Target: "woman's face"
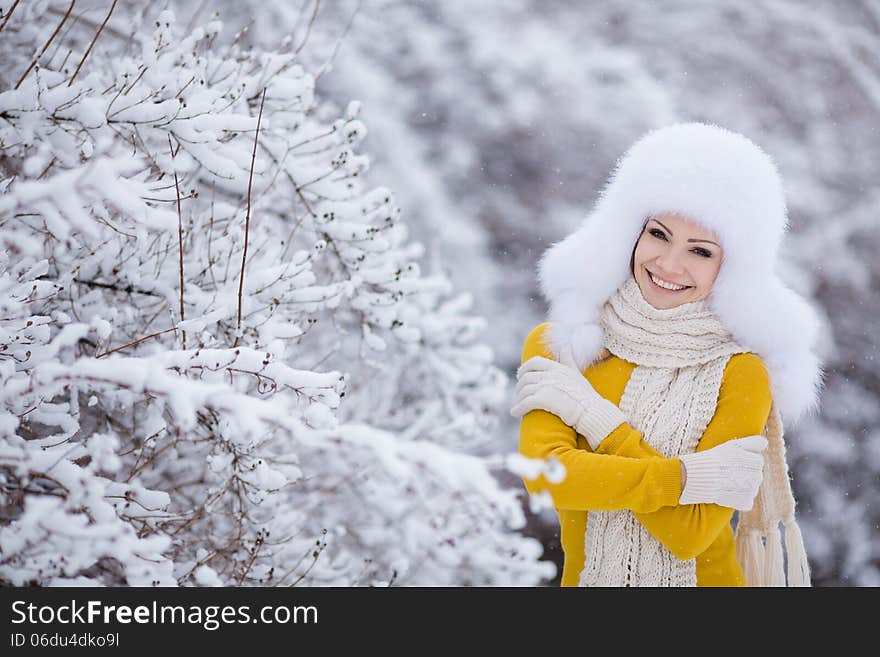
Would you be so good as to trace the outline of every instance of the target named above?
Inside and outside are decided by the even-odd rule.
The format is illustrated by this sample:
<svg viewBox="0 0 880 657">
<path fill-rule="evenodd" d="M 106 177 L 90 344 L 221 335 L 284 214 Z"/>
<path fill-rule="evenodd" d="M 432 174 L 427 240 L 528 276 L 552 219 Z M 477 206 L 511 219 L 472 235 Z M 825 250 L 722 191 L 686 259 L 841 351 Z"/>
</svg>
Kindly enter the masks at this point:
<svg viewBox="0 0 880 657">
<path fill-rule="evenodd" d="M 705 299 L 709 293 L 720 269 L 723 255 L 720 240 L 716 234 L 678 214 L 662 211 L 653 215 L 649 218 L 635 247 L 633 266 L 633 274 L 646 301 L 656 309 L 668 309 L 687 303 Z M 685 288 L 672 290 L 659 286 L 652 280 L 652 276 L 668 287 Z"/>
</svg>

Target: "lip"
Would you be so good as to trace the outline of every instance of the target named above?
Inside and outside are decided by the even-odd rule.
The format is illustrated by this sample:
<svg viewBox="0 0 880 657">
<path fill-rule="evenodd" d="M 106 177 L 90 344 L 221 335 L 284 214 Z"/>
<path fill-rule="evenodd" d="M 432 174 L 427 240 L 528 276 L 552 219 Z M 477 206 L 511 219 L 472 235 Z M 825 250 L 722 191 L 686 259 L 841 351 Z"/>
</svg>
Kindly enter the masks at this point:
<svg viewBox="0 0 880 657">
<path fill-rule="evenodd" d="M 648 274 L 649 283 L 651 284 L 652 288 L 658 291 L 663 293 L 674 294 L 685 291 L 692 288 L 694 286 L 688 286 L 681 290 L 669 290 L 665 288 L 659 286 L 654 283 L 652 279 L 652 274 L 646 267 L 645 270 Z M 658 276 L 659 279 L 667 281 Z M 677 283 L 670 283 L 678 285 Z"/>
</svg>

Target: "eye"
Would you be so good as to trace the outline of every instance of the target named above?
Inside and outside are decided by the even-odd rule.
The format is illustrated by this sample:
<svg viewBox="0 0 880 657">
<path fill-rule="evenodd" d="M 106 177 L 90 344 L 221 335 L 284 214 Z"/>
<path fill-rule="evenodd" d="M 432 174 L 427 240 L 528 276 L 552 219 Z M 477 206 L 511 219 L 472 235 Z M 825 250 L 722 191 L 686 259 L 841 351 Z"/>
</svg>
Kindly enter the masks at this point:
<svg viewBox="0 0 880 657">
<path fill-rule="evenodd" d="M 652 228 L 648 230 L 649 234 L 665 241 L 668 241 L 664 232 L 657 228 Z M 713 256 L 712 252 L 704 248 L 696 247 L 692 251 L 696 253 L 702 257 L 709 258 Z"/>
</svg>

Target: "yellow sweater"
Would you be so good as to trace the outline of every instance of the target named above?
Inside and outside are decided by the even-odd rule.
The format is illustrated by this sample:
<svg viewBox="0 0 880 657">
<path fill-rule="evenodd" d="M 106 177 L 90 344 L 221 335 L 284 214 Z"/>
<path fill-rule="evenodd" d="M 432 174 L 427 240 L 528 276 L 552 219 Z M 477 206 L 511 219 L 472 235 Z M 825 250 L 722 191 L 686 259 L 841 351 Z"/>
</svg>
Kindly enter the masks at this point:
<svg viewBox="0 0 880 657">
<path fill-rule="evenodd" d="M 533 480 L 523 479 L 529 493 L 549 491 L 559 518 L 564 561 L 561 586 L 576 586 L 585 561 L 585 538 L 587 510 L 631 510 L 647 530 L 681 560 L 696 558 L 697 586 L 745 586 L 743 572 L 735 557 L 734 533 L 731 521 L 735 509 L 709 503 L 685 505 L 677 504 L 681 493 L 681 461 L 677 458 L 667 459 L 643 440 L 641 432 L 624 422 L 609 434 L 594 453 L 585 439 L 555 415 L 541 409 L 524 414 L 520 425 L 519 452 L 528 458 L 556 457 L 565 467 L 567 475 L 561 483 L 550 483 L 543 475 Z M 699 442 L 697 451 L 712 448 L 728 440 L 762 433 L 771 408 L 770 378 L 761 358 L 751 352 L 731 356 L 724 372 L 716 412 Z M 618 405 L 635 364 L 613 356 L 589 367 L 583 373 L 598 393 Z M 525 342 L 522 355 L 523 362 L 534 356 L 554 358 L 542 339 L 547 324 L 543 323 L 531 331 Z"/>
</svg>

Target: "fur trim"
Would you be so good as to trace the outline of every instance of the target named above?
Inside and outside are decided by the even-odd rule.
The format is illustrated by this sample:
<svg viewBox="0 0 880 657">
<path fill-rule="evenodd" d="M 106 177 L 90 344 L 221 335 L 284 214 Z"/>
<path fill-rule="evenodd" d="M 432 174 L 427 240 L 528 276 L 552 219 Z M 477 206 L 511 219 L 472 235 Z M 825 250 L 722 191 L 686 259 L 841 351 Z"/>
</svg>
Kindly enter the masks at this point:
<svg viewBox="0 0 880 657">
<path fill-rule="evenodd" d="M 639 140 L 619 160 L 594 209 L 575 232 L 546 249 L 537 266 L 540 288 L 549 305 L 549 326 L 545 340 L 557 359 L 585 370 L 602 352 L 602 334 L 597 322 L 599 308 L 631 274 L 629 267 L 632 251 L 647 218 L 655 212 L 677 211 L 718 234 L 724 250 L 724 260 L 707 302 L 737 341 L 762 357 L 770 375 L 773 397 L 786 424 L 796 423 L 805 413 L 816 411 L 824 373 L 813 350 L 821 324 L 817 313 L 809 303 L 784 284 L 775 273 L 775 263 L 788 222 L 783 185 L 775 164 L 765 152 L 744 136 L 712 124 L 682 123 L 651 131 Z"/>
</svg>

